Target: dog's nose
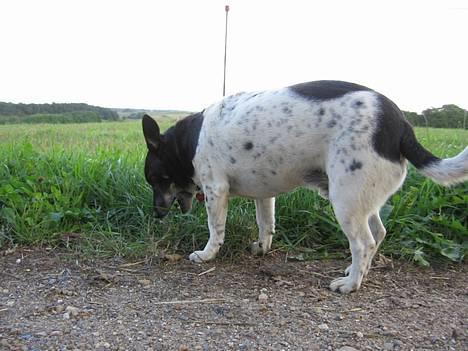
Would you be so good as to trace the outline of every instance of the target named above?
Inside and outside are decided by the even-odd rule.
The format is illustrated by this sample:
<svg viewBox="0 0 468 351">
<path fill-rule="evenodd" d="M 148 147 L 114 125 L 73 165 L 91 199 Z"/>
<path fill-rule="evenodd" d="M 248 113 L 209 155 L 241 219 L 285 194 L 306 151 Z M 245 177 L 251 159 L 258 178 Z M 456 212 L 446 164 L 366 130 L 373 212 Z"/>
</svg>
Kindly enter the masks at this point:
<svg viewBox="0 0 468 351">
<path fill-rule="evenodd" d="M 155 208 L 154 211 L 154 216 L 159 219 L 161 219 L 165 217 L 168 213 L 169 211 L 166 209 L 159 208 Z"/>
</svg>

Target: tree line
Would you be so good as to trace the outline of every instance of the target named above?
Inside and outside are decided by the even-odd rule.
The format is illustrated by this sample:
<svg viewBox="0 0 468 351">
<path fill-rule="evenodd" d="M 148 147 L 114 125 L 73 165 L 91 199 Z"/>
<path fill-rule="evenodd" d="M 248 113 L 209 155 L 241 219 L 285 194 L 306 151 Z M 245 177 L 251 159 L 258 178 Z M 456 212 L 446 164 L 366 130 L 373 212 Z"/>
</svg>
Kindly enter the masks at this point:
<svg viewBox="0 0 468 351">
<path fill-rule="evenodd" d="M 119 116 L 117 112 L 112 109 L 89 105 L 84 103 L 56 103 L 36 104 L 12 103 L 0 102 L 0 124 L 11 123 L 67 123 L 98 122 L 102 120 L 119 120 Z"/>
<path fill-rule="evenodd" d="M 144 110 L 130 109 L 113 109 L 90 105 L 83 103 L 64 103 L 36 104 L 10 103 L 0 102 L 0 124 L 21 123 L 74 123 L 97 122 L 104 120 L 114 121 L 123 118 L 136 119 L 140 119 Z M 453 104 L 449 104 L 438 108 L 434 108 L 426 109 L 420 114 L 414 112 L 404 111 L 406 117 L 413 126 L 422 127 L 445 128 L 468 128 L 468 115 L 467 111 Z"/>
<path fill-rule="evenodd" d="M 439 108 L 431 108 L 425 110 L 420 114 L 413 112 L 404 111 L 406 117 L 413 126 L 422 127 L 445 128 L 461 128 L 468 129 L 468 111 L 453 104 L 448 105 L 444 105 Z"/>
</svg>

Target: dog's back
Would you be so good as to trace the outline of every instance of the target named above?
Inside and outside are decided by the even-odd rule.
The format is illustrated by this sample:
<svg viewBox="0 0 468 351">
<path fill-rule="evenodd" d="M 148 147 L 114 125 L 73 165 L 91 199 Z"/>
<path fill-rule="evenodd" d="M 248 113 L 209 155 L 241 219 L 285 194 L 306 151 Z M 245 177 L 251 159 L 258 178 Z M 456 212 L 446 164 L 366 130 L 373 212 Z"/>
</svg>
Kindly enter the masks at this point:
<svg viewBox="0 0 468 351">
<path fill-rule="evenodd" d="M 367 159 L 377 156 L 373 146 L 372 138 L 378 126 L 378 117 L 381 109 L 380 95 L 372 90 L 356 85 L 344 86 L 342 82 L 326 82 L 335 87 L 334 91 L 327 90 L 328 95 L 317 93 L 313 88 L 318 82 L 275 90 L 256 93 L 242 93 L 227 98 L 204 111 L 204 121 L 195 160 L 198 170 L 204 169 L 210 164 L 210 171 L 223 173 L 230 180 L 230 194 L 254 197 L 270 197 L 302 185 L 317 185 L 317 181 L 323 181 L 324 176 L 333 172 L 351 173 L 364 169 Z"/>
</svg>

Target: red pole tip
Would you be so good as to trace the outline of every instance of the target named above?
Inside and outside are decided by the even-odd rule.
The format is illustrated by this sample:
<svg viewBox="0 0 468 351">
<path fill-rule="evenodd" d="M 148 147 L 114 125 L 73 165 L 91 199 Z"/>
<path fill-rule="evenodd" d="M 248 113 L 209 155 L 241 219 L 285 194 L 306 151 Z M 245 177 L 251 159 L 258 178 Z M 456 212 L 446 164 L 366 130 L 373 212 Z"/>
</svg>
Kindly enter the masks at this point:
<svg viewBox="0 0 468 351">
<path fill-rule="evenodd" d="M 229 5 L 225 5 L 225 11 L 228 12 L 230 10 Z"/>
</svg>

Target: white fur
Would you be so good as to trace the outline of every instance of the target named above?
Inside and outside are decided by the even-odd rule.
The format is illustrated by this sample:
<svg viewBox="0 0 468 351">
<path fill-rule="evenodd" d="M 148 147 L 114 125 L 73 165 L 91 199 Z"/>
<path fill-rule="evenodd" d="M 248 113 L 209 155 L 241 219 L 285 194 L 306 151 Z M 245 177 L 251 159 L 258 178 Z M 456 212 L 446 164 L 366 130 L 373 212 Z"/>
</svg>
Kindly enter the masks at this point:
<svg viewBox="0 0 468 351">
<path fill-rule="evenodd" d="M 278 90 L 255 93 L 242 93 L 224 99 L 205 110 L 197 151 L 193 162 L 196 174 L 194 180 L 202 189 L 205 194 L 210 234 L 210 238 L 204 250 L 191 253 L 190 260 L 197 262 L 207 261 L 215 257 L 224 241 L 226 215 L 229 196 L 242 196 L 255 199 L 259 229 L 259 241 L 252 245 L 254 253 L 265 253 L 270 249 L 274 225 L 274 197 L 300 186 L 320 187 L 322 194 L 329 197 L 340 225 L 349 240 L 353 263 L 346 270 L 347 276 L 334 280 L 331 284 L 331 289 L 347 293 L 359 288 L 363 278 L 369 270 L 373 256 L 385 236 L 385 231 L 378 214 L 382 205 L 402 184 L 406 175 L 406 160 L 399 163 L 391 162 L 377 155 L 372 145 L 372 135 L 375 130 L 380 107 L 377 95 L 374 91 L 351 92 L 339 98 L 315 102 L 304 98 L 287 88 Z M 328 174 L 328 189 L 323 189 L 323 184 L 315 183 L 310 174 L 322 172 Z M 446 162 L 455 165 L 458 160 Z M 434 174 L 436 170 L 425 170 Z M 357 108 L 356 101 L 361 102 Z"/>
<path fill-rule="evenodd" d="M 446 186 L 464 182 L 468 180 L 468 147 L 462 152 L 457 156 L 450 158 L 441 160 L 440 162 L 437 162 L 419 170 L 419 171 L 436 182 Z"/>
</svg>

